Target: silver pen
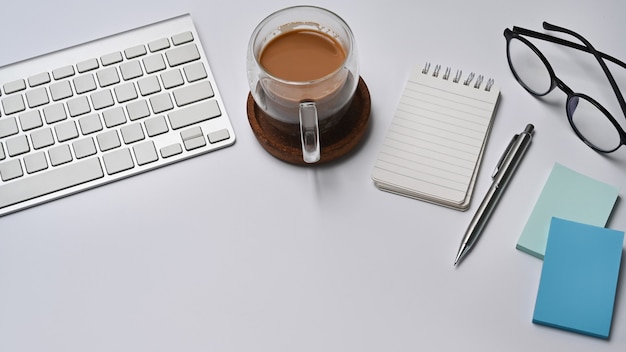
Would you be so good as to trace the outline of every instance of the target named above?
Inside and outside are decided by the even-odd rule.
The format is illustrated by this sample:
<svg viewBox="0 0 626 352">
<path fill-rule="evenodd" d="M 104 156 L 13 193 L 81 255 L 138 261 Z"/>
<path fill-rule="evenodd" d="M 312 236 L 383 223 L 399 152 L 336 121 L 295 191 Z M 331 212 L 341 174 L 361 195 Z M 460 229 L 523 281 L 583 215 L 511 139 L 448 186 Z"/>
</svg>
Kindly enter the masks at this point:
<svg viewBox="0 0 626 352">
<path fill-rule="evenodd" d="M 523 132 L 514 136 L 498 163 L 492 175 L 492 184 L 471 221 L 463 238 L 455 260 L 455 267 L 468 252 L 480 235 L 495 207 L 526 151 L 532 139 L 532 135 L 534 128 L 533 124 L 528 124 Z"/>
</svg>

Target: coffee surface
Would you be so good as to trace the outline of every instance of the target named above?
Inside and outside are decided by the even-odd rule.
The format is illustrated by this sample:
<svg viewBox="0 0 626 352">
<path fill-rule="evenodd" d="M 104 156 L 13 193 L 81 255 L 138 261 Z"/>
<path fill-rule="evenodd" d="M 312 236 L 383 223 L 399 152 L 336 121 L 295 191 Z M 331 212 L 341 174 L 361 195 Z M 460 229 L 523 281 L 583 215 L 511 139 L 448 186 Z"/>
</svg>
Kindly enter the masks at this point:
<svg viewBox="0 0 626 352">
<path fill-rule="evenodd" d="M 346 58 L 345 50 L 337 40 L 326 34 L 313 30 L 301 29 L 287 32 L 280 35 L 271 40 L 261 52 L 259 61 L 265 70 L 272 75 L 283 80 L 305 82 L 322 78 L 334 72 L 342 65 Z"/>
</svg>

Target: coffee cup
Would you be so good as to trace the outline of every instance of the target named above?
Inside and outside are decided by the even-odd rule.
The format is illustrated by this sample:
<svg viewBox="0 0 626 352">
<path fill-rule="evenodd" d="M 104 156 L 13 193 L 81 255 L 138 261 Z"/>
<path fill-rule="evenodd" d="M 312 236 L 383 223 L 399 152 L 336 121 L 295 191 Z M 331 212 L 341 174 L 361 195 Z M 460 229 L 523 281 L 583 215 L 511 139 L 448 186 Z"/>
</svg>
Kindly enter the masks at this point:
<svg viewBox="0 0 626 352">
<path fill-rule="evenodd" d="M 352 31 L 343 19 L 329 10 L 312 6 L 296 6 L 283 9 L 273 13 L 260 22 L 253 32 L 248 46 L 247 71 L 251 94 L 256 104 L 269 118 L 271 123 L 286 134 L 299 133 L 304 163 L 314 163 L 320 160 L 320 135 L 337 125 L 347 110 L 356 91 L 359 78 L 356 47 Z"/>
</svg>

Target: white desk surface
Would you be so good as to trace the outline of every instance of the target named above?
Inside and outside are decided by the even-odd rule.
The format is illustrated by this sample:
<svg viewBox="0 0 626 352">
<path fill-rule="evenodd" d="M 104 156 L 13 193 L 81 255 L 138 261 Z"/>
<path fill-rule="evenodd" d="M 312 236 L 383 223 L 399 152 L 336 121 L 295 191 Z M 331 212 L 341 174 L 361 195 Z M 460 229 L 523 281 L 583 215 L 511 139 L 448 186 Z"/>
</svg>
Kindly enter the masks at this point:
<svg viewBox="0 0 626 352">
<path fill-rule="evenodd" d="M 187 12 L 193 16 L 238 138 L 234 146 L 168 167 L 0 218 L 0 351 L 300 351 L 541 351 L 623 351 L 626 346 L 626 270 L 622 269 L 610 341 L 605 341 L 531 323 L 542 261 L 516 250 L 515 245 L 554 161 L 621 188 L 621 197 L 607 226 L 626 231 L 626 147 L 608 158 L 592 151 L 576 138 L 567 121 L 564 108 L 565 95 L 557 90 L 544 100 L 534 99 L 516 83 L 506 63 L 504 29 L 516 25 L 541 31 L 544 20 L 579 31 L 601 51 L 626 59 L 626 42 L 623 38 L 626 4 L 623 0 L 534 1 L 313 1 L 340 14 L 354 30 L 360 55 L 361 73 L 373 97 L 370 132 L 357 152 L 339 162 L 319 167 L 295 167 L 273 158 L 260 147 L 249 126 L 244 108 L 248 90 L 245 58 L 249 36 L 258 22 L 275 10 L 299 3 L 290 1 L 177 1 L 169 2 L 112 0 L 96 3 L 74 0 L 49 1 L 13 1 L 3 5 L 1 65 Z M 379 191 L 370 179 L 372 168 L 411 66 L 427 61 L 492 76 L 502 88 L 501 102 L 485 154 L 469 212 L 460 212 Z M 490 183 L 490 172 L 510 138 L 528 123 L 534 123 L 537 131 L 530 149 L 477 245 L 457 269 L 452 265 L 463 232 Z M 607 81 L 590 55 L 550 44 L 542 44 L 557 72 L 575 90 L 585 92 L 608 104 L 621 123 L 626 124 Z M 626 90 L 626 71 L 610 65 L 622 88 Z"/>
</svg>

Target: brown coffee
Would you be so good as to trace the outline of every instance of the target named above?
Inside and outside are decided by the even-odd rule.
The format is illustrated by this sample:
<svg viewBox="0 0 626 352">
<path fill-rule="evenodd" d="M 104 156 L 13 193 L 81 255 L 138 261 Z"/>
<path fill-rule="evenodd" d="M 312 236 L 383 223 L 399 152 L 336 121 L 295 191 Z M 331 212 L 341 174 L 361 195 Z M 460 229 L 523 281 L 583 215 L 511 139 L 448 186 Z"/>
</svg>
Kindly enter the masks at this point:
<svg viewBox="0 0 626 352">
<path fill-rule="evenodd" d="M 263 49 L 260 55 L 260 63 L 266 71 L 275 77 L 289 81 L 305 82 L 319 79 L 335 72 L 344 62 L 346 58 L 346 53 L 340 42 L 328 35 L 318 31 L 305 29 L 300 29 L 284 33 L 272 39 Z"/>
</svg>

